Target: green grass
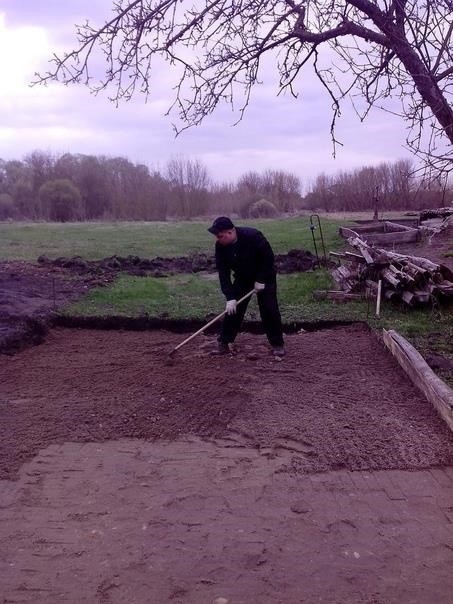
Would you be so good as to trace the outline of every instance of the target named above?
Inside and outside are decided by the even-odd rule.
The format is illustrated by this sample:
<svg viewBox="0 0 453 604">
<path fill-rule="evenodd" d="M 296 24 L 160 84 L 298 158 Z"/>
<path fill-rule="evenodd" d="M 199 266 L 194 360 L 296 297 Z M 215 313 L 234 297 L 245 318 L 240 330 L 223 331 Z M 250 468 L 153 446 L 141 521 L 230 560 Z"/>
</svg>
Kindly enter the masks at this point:
<svg viewBox="0 0 453 604">
<path fill-rule="evenodd" d="M 0 260 L 19 260 L 35 262 L 41 254 L 51 258 L 80 256 L 87 260 L 96 260 L 115 255 L 122 256 L 135 255 L 146 258 L 159 256 L 172 257 L 192 254 L 198 252 L 213 253 L 213 238 L 206 230 L 212 221 L 199 221 L 195 222 L 128 222 L 114 223 L 102 222 L 80 223 L 0 223 Z M 284 253 L 293 248 L 303 248 L 314 252 L 313 239 L 308 217 L 280 219 L 237 221 L 237 225 L 247 225 L 262 229 L 270 241 L 276 253 Z M 342 221 L 322 219 L 321 225 L 327 254 L 341 245 L 338 228 Z M 314 231 L 319 255 L 323 254 L 319 230 Z"/>
<path fill-rule="evenodd" d="M 203 279 L 193 275 L 179 274 L 171 277 L 159 278 L 147 278 L 122 275 L 109 287 L 97 288 L 90 291 L 84 297 L 63 309 L 63 314 L 70 315 L 99 317 L 112 315 L 134 317 L 146 316 L 179 319 L 203 319 L 211 312 L 217 314 L 223 310 L 223 300 L 216 281 L 209 279 Z"/>
<path fill-rule="evenodd" d="M 112 315 L 136 317 L 147 315 L 154 317 L 168 317 L 176 319 L 191 319 L 206 320 L 210 317 L 223 311 L 224 307 L 224 298 L 220 291 L 216 276 L 192 275 L 178 275 L 163 278 L 137 277 L 122 275 L 109 287 L 93 289 L 83 298 L 65 308 L 63 314 L 98 317 Z M 367 310 L 365 303 L 353 303 L 346 305 L 334 305 L 329 302 L 318 302 L 313 299 L 313 289 L 322 289 L 330 286 L 330 276 L 324 271 L 311 272 L 287 275 L 279 275 L 278 279 L 282 318 L 285 323 L 305 321 L 312 322 L 323 320 L 365 320 Z M 249 306 L 248 319 L 258 319 L 259 315 L 256 300 L 252 300 Z"/>
<path fill-rule="evenodd" d="M 220 313 L 224 307 L 224 298 L 220 291 L 216 276 L 178 274 L 169 277 L 159 278 L 122 275 L 110 286 L 92 289 L 82 298 L 66 307 L 62 312 L 67 315 L 90 316 L 100 316 L 117 315 L 135 317 L 144 316 L 205 320 L 214 314 Z M 405 310 L 401 307 L 383 303 L 380 318 L 376 318 L 374 302 L 363 301 L 339 303 L 328 300 L 314 300 L 313 291 L 332 288 L 331 276 L 323 270 L 278 276 L 279 296 L 282 318 L 285 323 L 300 322 L 315 323 L 319 321 L 366 321 L 374 328 L 394 329 L 407 336 L 414 337 L 434 331 L 446 331 L 453 326 L 453 313 L 447 309 L 443 312 L 420 309 Z M 258 318 L 257 302 L 253 300 L 249 306 L 249 318 Z"/>
</svg>

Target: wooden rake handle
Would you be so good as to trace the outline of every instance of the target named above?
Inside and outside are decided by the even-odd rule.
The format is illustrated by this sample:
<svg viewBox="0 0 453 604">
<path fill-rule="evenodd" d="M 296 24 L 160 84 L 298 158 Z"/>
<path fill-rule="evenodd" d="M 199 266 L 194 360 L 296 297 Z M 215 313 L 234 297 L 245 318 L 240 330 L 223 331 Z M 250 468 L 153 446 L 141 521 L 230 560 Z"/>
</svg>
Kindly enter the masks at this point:
<svg viewBox="0 0 453 604">
<path fill-rule="evenodd" d="M 204 326 L 194 333 L 179 344 L 170 352 L 170 357 L 180 348 L 205 330 L 219 320 L 226 314 L 226 309 L 210 321 Z M 255 289 L 253 289 L 236 302 L 239 304 L 244 301 L 250 297 L 255 293 Z"/>
</svg>

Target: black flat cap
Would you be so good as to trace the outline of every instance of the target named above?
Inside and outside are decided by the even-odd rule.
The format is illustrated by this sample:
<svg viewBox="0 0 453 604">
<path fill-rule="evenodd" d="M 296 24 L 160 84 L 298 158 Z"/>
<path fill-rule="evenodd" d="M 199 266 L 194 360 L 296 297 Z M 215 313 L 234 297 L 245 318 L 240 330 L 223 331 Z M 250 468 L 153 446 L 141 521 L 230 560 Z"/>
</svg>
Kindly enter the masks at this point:
<svg viewBox="0 0 453 604">
<path fill-rule="evenodd" d="M 216 218 L 213 223 L 211 227 L 207 229 L 212 234 L 216 235 L 222 231 L 230 230 L 234 228 L 234 225 L 230 218 L 223 216 Z"/>
</svg>

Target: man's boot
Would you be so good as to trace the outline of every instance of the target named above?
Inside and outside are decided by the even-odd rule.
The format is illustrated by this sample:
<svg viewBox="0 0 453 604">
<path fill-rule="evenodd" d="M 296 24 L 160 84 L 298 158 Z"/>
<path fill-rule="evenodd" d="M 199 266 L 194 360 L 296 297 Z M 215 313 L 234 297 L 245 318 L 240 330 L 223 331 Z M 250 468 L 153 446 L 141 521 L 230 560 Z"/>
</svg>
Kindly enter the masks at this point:
<svg viewBox="0 0 453 604">
<path fill-rule="evenodd" d="M 228 354 L 231 352 L 229 346 L 229 344 L 221 341 L 217 341 L 217 349 L 213 350 L 211 354 L 216 355 L 223 355 Z"/>
<path fill-rule="evenodd" d="M 283 345 L 281 346 L 274 346 L 273 349 L 273 353 L 274 357 L 279 358 L 283 358 L 285 355 L 285 350 Z"/>
</svg>

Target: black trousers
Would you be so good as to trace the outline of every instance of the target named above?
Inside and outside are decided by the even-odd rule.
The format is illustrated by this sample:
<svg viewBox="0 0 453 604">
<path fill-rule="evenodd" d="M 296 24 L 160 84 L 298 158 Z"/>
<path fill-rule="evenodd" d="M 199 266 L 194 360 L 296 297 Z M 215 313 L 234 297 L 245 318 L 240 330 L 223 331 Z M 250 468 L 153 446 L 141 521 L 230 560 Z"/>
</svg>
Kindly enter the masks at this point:
<svg viewBox="0 0 453 604">
<path fill-rule="evenodd" d="M 277 297 L 277 288 L 276 279 L 273 282 L 265 284 L 265 289 L 257 293 L 257 298 L 262 324 L 268 340 L 271 346 L 276 347 L 283 346 L 283 334 L 281 318 Z M 245 301 L 237 305 L 236 313 L 231 315 L 225 315 L 218 340 L 224 343 L 233 343 L 239 331 L 250 300 L 248 297 Z M 235 282 L 234 285 L 236 292 L 237 299 L 239 299 L 253 289 L 254 283 L 250 283 L 246 284 Z"/>
</svg>

